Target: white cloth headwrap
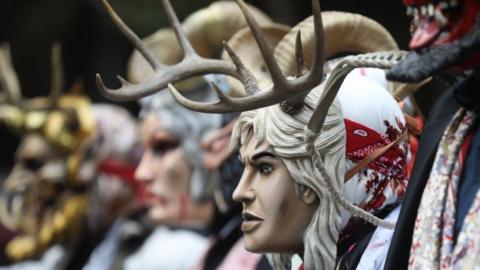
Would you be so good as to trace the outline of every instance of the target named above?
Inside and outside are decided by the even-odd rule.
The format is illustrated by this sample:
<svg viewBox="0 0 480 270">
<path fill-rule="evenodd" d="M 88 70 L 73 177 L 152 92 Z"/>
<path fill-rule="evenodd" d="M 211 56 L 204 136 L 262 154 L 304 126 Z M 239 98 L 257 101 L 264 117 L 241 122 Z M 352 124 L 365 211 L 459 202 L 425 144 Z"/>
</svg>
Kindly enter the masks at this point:
<svg viewBox="0 0 480 270">
<path fill-rule="evenodd" d="M 373 130 L 386 140 L 381 143 L 392 141 L 388 135 L 388 127 L 386 123 L 391 126 L 390 133 L 394 128 L 399 135 L 406 131 L 406 122 L 403 114 L 398 104 L 388 91 L 384 73 L 381 69 L 359 68 L 351 72 L 344 81 L 337 96 L 340 102 L 344 119 L 352 121 Z M 393 162 L 399 166 L 395 168 L 386 168 L 379 170 L 374 166 L 368 166 L 355 175 L 344 184 L 344 195 L 347 200 L 361 207 L 376 200 L 378 204 L 374 207 L 366 210 L 375 213 L 387 206 L 397 203 L 404 192 L 407 184 L 407 179 L 405 168 L 400 164 L 405 164 L 408 151 L 408 143 L 398 143 L 398 148 L 401 152 Z M 349 150 L 348 146 L 351 140 L 362 140 L 367 133 L 360 129 L 348 134 L 349 130 L 347 127 L 347 155 Z M 351 215 L 346 211 L 342 211 L 342 227 L 346 226 Z M 347 156 L 345 171 L 349 170 L 357 163 Z M 366 147 L 359 150 L 372 151 L 376 147 Z M 387 166 L 380 156 L 379 160 L 379 166 Z M 384 189 L 380 187 L 384 180 L 386 185 Z"/>
</svg>

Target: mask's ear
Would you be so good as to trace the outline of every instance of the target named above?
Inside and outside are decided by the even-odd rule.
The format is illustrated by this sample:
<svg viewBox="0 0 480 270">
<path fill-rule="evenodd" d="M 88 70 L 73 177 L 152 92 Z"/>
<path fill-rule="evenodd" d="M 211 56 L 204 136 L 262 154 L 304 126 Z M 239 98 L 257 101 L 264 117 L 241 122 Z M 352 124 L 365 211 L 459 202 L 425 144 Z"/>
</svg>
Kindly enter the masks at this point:
<svg viewBox="0 0 480 270">
<path fill-rule="evenodd" d="M 310 205 L 311 204 L 315 203 L 317 199 L 317 195 L 316 194 L 313 190 L 306 186 L 298 184 L 295 184 L 296 190 L 296 192 L 299 198 L 305 202 L 305 203 Z"/>
</svg>

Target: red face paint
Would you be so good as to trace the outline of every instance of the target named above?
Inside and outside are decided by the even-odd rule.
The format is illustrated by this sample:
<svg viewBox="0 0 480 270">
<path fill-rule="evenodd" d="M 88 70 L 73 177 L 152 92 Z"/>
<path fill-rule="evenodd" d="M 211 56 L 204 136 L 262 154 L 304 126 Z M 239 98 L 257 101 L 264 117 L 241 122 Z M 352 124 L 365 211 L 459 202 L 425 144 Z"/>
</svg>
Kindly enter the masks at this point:
<svg viewBox="0 0 480 270">
<path fill-rule="evenodd" d="M 188 202 L 189 198 L 186 193 L 182 193 L 179 198 L 179 204 L 178 221 L 180 222 L 184 220 L 185 220 L 186 217 L 188 212 Z"/>
</svg>

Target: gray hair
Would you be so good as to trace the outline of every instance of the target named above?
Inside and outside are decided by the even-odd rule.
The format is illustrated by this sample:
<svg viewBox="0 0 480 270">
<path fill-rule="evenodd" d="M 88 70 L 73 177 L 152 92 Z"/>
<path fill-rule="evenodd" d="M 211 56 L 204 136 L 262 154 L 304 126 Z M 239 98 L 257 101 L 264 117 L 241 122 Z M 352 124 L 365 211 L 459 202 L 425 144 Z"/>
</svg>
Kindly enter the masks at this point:
<svg viewBox="0 0 480 270">
<path fill-rule="evenodd" d="M 218 172 L 205 169 L 203 165 L 203 153 L 200 147 L 201 140 L 209 133 L 219 128 L 221 124 L 221 115 L 217 114 L 210 114 L 194 112 L 187 109 L 178 104 L 169 91 L 162 91 L 154 95 L 141 99 L 142 109 L 139 116 L 144 118 L 147 113 L 152 112 L 156 114 L 162 122 L 162 128 L 173 134 L 180 139 L 181 146 L 186 155 L 185 155 L 192 167 L 192 176 L 190 182 L 190 196 L 196 201 L 203 201 L 211 197 L 214 189 L 219 180 Z M 210 101 L 215 99 L 215 93 L 209 89 L 207 84 L 204 83 L 195 89 L 189 89 L 183 94 L 191 99 L 198 101 Z"/>
<path fill-rule="evenodd" d="M 250 137 L 248 133 L 252 133 L 260 141 L 267 141 L 282 160 L 296 185 L 305 186 L 313 190 L 319 198 L 319 204 L 304 235 L 304 269 L 333 269 L 335 265 L 336 251 L 336 246 L 341 228 L 341 207 L 334 200 L 307 150 L 305 142 L 305 128 L 323 91 L 323 84 L 311 91 L 304 100 L 305 104 L 300 112 L 294 116 L 284 113 L 278 105 L 268 107 L 242 113 L 239 118 L 232 137 L 232 147 L 238 147 L 245 144 Z M 336 185 L 337 190 L 342 190 L 345 172 L 346 134 L 340 103 L 336 99 L 329 108 L 327 117 L 319 135 L 314 142 L 314 149 L 324 160 L 326 172 Z M 271 261 L 275 269 L 290 269 L 291 254 L 272 254 Z"/>
</svg>

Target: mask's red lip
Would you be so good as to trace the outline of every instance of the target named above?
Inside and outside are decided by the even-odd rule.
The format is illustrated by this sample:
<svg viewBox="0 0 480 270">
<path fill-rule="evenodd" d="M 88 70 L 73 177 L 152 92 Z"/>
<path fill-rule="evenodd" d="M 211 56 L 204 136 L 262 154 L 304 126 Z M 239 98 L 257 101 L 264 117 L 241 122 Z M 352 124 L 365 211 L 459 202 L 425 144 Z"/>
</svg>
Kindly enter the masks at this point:
<svg viewBox="0 0 480 270">
<path fill-rule="evenodd" d="M 146 193 L 144 200 L 146 205 L 161 205 L 163 206 L 167 204 L 168 203 L 168 199 L 166 197 L 153 194 L 149 192 Z"/>
</svg>

